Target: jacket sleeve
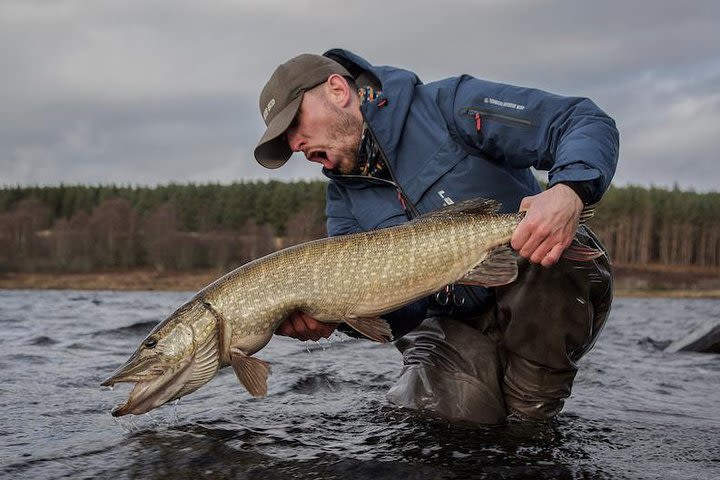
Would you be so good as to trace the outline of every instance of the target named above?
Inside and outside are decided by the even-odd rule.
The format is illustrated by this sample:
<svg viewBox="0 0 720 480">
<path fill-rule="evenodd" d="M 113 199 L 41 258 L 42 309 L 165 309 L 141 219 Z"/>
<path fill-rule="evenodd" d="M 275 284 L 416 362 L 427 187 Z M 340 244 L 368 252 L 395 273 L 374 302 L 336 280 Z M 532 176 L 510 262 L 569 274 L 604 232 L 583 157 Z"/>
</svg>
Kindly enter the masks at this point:
<svg viewBox="0 0 720 480">
<path fill-rule="evenodd" d="M 335 236 L 361 232 L 362 229 L 350 211 L 348 205 L 348 201 L 345 197 L 341 189 L 335 184 L 331 182 L 327 187 L 326 196 L 326 225 L 328 236 Z"/>
<path fill-rule="evenodd" d="M 559 183 L 582 183 L 589 204 L 598 202 L 609 186 L 615 171 L 619 152 L 619 134 L 613 120 L 588 98 L 560 96 L 539 90 L 484 81 L 468 76 L 458 77 L 453 99 L 452 114 L 455 132 L 470 150 L 474 150 L 494 160 L 507 162 L 513 168 L 534 168 L 548 171 L 549 187 Z"/>
</svg>

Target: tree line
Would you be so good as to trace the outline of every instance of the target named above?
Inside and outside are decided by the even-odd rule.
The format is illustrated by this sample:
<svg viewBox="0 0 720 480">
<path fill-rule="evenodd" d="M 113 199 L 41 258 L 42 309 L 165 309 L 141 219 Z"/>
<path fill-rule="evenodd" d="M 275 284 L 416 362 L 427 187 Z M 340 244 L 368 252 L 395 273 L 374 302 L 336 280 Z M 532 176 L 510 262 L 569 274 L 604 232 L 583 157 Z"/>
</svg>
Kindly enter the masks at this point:
<svg viewBox="0 0 720 480">
<path fill-rule="evenodd" d="M 278 181 L 233 183 L 229 185 L 211 184 L 175 184 L 153 187 L 102 185 L 98 186 L 8 187 L 0 189 L 0 271 L 47 271 L 84 272 L 107 269 L 147 267 L 163 270 L 204 268 L 229 269 L 283 247 L 325 236 L 324 195 L 326 183 L 318 180 L 287 183 Z M 589 223 L 608 248 L 615 263 L 628 265 L 654 263 L 720 267 L 720 193 L 701 193 L 631 186 L 610 189 L 597 207 L 595 216 Z"/>
<path fill-rule="evenodd" d="M 682 191 L 677 188 L 671 190 L 631 186 L 622 188 L 611 188 L 597 207 L 595 216 L 589 223 L 607 247 L 615 263 L 632 265 L 654 263 L 674 265 L 693 265 L 713 267 L 720 267 L 720 192 L 700 193 L 689 191 Z"/>
<path fill-rule="evenodd" d="M 235 183 L 230 185 L 210 184 L 169 185 L 156 187 L 100 186 L 17 187 L 0 189 L 0 271 L 54 271 L 85 272 L 104 269 L 150 267 L 160 270 L 207 268 L 228 269 L 264 255 L 284 246 L 324 236 L 324 201 L 325 183 L 320 181 L 287 183 L 276 181 Z"/>
</svg>

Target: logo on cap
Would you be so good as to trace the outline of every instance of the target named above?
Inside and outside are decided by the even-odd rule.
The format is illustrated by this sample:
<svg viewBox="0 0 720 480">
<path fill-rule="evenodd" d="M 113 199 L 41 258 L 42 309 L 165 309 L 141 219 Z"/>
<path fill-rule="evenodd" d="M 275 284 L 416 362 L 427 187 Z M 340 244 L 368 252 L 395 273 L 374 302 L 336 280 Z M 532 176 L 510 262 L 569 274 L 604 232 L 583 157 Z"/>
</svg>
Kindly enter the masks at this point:
<svg viewBox="0 0 720 480">
<path fill-rule="evenodd" d="M 276 102 L 274 98 L 272 98 L 268 103 L 267 105 L 263 111 L 263 119 L 266 121 L 270 111 L 274 106 Z"/>
</svg>

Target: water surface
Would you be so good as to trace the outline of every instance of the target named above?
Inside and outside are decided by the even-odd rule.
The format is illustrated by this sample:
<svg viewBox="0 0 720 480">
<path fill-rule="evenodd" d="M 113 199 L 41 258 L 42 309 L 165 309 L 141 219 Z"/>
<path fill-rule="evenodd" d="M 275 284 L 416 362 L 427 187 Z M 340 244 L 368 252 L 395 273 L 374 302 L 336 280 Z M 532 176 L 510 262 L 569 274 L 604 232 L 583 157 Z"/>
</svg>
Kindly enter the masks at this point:
<svg viewBox="0 0 720 480">
<path fill-rule="evenodd" d="M 419 479 L 430 478 L 720 478 L 720 355 L 663 352 L 660 347 L 703 322 L 720 316 L 720 300 L 618 299 L 595 349 L 583 359 L 573 392 L 562 414 L 548 426 L 513 423 L 498 427 L 472 427 L 456 425 L 388 406 L 384 395 L 399 373 L 400 355 L 392 346 L 339 337 L 317 343 L 275 338 L 258 356 L 272 363 L 268 397 L 253 400 L 228 368 L 208 384 L 173 405 L 167 405 L 140 417 L 111 418 L 110 409 L 126 399 L 131 385 L 119 385 L 113 390 L 98 386 L 131 352 L 157 322 L 193 295 L 188 292 L 0 291 L 0 406 L 4 415 L 0 428 L 0 476 L 6 478 L 288 478 Z"/>
</svg>

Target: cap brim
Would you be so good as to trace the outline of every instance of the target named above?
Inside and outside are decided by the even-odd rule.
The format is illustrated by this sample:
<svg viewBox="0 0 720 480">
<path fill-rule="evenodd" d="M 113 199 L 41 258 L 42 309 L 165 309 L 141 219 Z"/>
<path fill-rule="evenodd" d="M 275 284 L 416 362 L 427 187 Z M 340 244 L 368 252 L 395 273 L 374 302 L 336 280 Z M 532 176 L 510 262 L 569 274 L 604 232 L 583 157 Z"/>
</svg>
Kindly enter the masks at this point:
<svg viewBox="0 0 720 480">
<path fill-rule="evenodd" d="M 265 132 L 259 141 L 254 151 L 255 158 L 259 164 L 267 168 L 273 169 L 281 167 L 290 157 L 293 153 L 283 135 L 297 114 L 304 95 L 301 95 L 290 103 L 272 119 Z"/>
</svg>

